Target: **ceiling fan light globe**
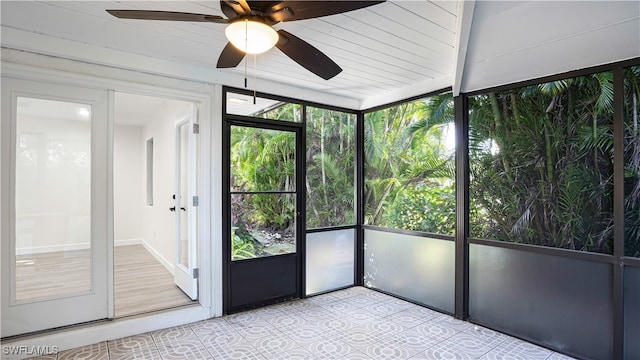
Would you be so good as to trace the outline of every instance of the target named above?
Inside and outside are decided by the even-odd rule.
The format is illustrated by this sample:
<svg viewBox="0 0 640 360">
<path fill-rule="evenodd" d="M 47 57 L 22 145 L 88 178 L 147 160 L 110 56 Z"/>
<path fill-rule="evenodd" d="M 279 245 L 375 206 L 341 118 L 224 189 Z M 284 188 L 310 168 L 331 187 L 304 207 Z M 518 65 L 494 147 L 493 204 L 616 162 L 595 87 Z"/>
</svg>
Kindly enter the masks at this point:
<svg viewBox="0 0 640 360">
<path fill-rule="evenodd" d="M 225 34 L 227 38 L 235 47 L 248 54 L 259 54 L 267 51 L 274 47 L 277 42 L 279 37 L 277 32 L 272 27 L 260 22 L 251 20 L 243 20 L 230 23 L 225 30 Z"/>
</svg>

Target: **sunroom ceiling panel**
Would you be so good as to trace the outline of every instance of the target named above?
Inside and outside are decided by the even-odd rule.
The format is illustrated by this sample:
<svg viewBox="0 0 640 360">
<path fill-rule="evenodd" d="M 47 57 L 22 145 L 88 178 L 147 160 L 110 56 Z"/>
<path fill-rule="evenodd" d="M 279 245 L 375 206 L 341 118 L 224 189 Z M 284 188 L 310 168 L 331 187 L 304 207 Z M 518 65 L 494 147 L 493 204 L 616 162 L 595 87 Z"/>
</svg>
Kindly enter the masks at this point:
<svg viewBox="0 0 640 360">
<path fill-rule="evenodd" d="M 476 5 L 465 66 L 462 91 L 470 91 L 525 80 L 640 56 L 640 2 L 634 1 L 563 1 L 545 2 L 535 1 L 523 2 L 481 1 Z"/>
</svg>

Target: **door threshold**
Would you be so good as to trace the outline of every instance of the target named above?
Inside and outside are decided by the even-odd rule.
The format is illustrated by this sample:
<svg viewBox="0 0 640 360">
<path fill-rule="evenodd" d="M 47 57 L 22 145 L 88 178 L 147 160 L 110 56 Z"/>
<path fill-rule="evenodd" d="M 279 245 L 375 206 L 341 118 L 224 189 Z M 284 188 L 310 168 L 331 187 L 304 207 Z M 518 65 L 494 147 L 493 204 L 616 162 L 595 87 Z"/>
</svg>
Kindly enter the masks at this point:
<svg viewBox="0 0 640 360">
<path fill-rule="evenodd" d="M 113 321 L 122 319 L 137 318 L 143 316 L 155 314 L 170 311 L 176 310 L 189 307 L 199 306 L 199 300 L 194 300 L 189 303 L 163 308 L 144 310 L 138 311 L 140 312 L 135 312 L 129 313 L 122 315 L 115 314 L 114 319 L 107 319 L 103 321 Z"/>
<path fill-rule="evenodd" d="M 179 307 L 119 318 L 100 320 L 43 331 L 10 337 L 2 339 L 2 348 L 17 348 L 24 347 L 28 349 L 50 349 L 57 352 L 125 337 L 176 326 L 183 325 L 211 318 L 211 308 L 206 308 L 198 304 L 192 304 Z M 24 359 L 34 355 L 18 355 L 10 359 Z"/>
</svg>

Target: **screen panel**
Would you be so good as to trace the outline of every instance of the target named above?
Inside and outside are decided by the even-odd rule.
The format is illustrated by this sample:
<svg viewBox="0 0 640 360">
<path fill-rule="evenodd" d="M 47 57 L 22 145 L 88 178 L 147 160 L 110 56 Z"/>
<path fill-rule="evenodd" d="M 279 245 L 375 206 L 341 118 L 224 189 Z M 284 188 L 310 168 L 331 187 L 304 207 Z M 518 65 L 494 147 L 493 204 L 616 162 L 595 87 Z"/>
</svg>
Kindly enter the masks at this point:
<svg viewBox="0 0 640 360">
<path fill-rule="evenodd" d="M 625 307 L 624 311 L 625 325 L 625 359 L 639 359 L 640 357 L 640 332 L 640 268 L 627 266 L 624 275 L 624 301 Z"/>
<path fill-rule="evenodd" d="M 638 99 L 640 98 L 640 66 L 635 66 L 624 69 L 624 161 L 625 217 L 625 224 L 624 228 L 625 236 L 625 256 L 640 257 L 640 127 L 637 125 L 640 118 L 640 108 Z"/>
<path fill-rule="evenodd" d="M 364 278 L 365 286 L 382 290 L 419 303 L 451 313 L 454 311 L 455 245 L 452 241 L 372 230 L 366 229 L 365 234 L 365 259 Z"/>
<path fill-rule="evenodd" d="M 355 224 L 355 171 L 355 114 L 319 108 L 307 107 L 306 112 L 306 225 L 308 229 L 334 226 L 351 225 Z"/>
<path fill-rule="evenodd" d="M 306 234 L 306 294 L 310 295 L 349 286 L 354 284 L 354 263 L 355 241 L 355 229 L 344 229 L 340 230 L 312 233 Z"/>
<path fill-rule="evenodd" d="M 452 94 L 448 92 L 421 99 L 414 100 L 364 114 L 364 213 L 364 223 L 380 227 L 450 235 L 455 234 L 455 132 Z"/>
<path fill-rule="evenodd" d="M 284 101 L 260 97 L 256 97 L 249 95 L 230 92 L 226 94 L 226 113 L 229 114 L 254 117 L 275 120 L 298 122 L 302 122 L 302 107 L 300 104 L 290 103 Z"/>
<path fill-rule="evenodd" d="M 554 349 L 585 357 L 603 359 L 612 357 L 613 307 L 611 299 L 612 283 L 612 269 L 610 264 L 476 244 L 470 244 L 469 293 L 469 311 L 470 319 L 483 325 L 526 339 L 534 340 Z"/>
<path fill-rule="evenodd" d="M 568 79 L 477 95 L 469 97 L 469 197 L 470 211 L 469 216 L 470 236 L 476 238 L 610 254 L 613 250 L 613 100 L 611 90 L 614 75 L 610 72 L 603 72 Z"/>
</svg>

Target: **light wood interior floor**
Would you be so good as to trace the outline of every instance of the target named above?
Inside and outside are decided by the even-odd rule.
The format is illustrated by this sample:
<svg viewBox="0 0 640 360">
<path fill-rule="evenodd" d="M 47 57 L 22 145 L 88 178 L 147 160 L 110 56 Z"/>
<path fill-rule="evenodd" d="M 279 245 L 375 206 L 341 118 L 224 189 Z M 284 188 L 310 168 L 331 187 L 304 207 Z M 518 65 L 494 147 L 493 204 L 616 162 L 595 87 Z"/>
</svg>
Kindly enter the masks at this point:
<svg viewBox="0 0 640 360">
<path fill-rule="evenodd" d="M 73 250 L 71 251 L 59 251 L 16 256 L 16 301 L 53 297 L 68 294 L 90 291 L 90 250 Z"/>
<path fill-rule="evenodd" d="M 194 302 L 181 291 L 174 283 L 172 274 L 141 245 L 115 246 L 114 253 L 114 273 L 115 317 L 121 317 L 192 304 Z M 20 255 L 16 257 L 16 300 L 25 300 L 52 297 L 64 294 L 81 292 L 88 290 L 90 286 L 89 271 L 89 250 L 76 250 L 72 251 L 43 253 L 28 255 Z"/>
<path fill-rule="evenodd" d="M 114 256 L 115 308 L 115 316 L 120 317 L 192 304 L 193 302 L 174 284 L 172 274 L 141 245 L 115 246 Z"/>
</svg>

